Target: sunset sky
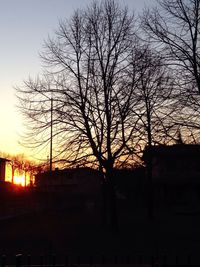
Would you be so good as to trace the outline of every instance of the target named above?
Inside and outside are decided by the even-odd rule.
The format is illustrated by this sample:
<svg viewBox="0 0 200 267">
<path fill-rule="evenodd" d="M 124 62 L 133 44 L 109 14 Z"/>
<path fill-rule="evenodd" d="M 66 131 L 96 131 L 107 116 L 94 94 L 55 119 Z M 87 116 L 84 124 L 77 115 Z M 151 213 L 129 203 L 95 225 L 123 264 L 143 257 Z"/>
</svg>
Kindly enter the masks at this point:
<svg viewBox="0 0 200 267">
<path fill-rule="evenodd" d="M 0 0 L 0 126 L 0 151 L 3 152 L 13 154 L 24 153 L 31 157 L 35 154 L 27 150 L 19 144 L 20 136 L 23 132 L 23 122 L 16 107 L 17 102 L 16 100 L 14 87 L 22 84 L 23 80 L 26 80 L 29 75 L 33 77 L 39 73 L 41 69 L 41 64 L 39 56 L 39 52 L 42 51 L 43 42 L 49 34 L 51 37 L 57 28 L 59 19 L 70 17 L 74 10 L 91 2 L 88 0 Z M 137 13 L 141 11 L 144 6 L 148 6 L 156 1 L 148 0 L 120 0 L 119 2 L 126 4 Z"/>
</svg>

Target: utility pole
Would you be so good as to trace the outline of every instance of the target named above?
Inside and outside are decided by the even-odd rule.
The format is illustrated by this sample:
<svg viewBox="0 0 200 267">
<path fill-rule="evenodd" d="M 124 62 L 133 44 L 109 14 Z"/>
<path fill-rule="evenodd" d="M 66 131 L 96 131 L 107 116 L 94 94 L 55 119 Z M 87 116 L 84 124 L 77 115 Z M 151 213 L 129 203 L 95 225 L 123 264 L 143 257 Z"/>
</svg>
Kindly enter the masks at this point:
<svg viewBox="0 0 200 267">
<path fill-rule="evenodd" d="M 53 143 L 52 145 L 53 135 L 53 99 L 51 96 L 51 110 L 50 125 L 50 172 L 52 172 L 52 151 Z"/>
</svg>

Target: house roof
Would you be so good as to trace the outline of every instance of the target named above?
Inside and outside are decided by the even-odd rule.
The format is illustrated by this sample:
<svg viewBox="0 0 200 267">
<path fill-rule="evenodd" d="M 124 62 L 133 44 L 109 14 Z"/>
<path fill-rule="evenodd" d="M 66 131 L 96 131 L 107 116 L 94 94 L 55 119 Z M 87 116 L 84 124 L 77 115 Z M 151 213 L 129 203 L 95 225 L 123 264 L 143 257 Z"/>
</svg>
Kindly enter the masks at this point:
<svg viewBox="0 0 200 267">
<path fill-rule="evenodd" d="M 11 161 L 9 159 L 3 158 L 0 157 L 0 162 L 2 162 Z"/>
<path fill-rule="evenodd" d="M 49 178 L 49 176 L 54 177 L 62 175 L 69 175 L 69 176 L 74 174 L 75 173 L 79 172 L 84 173 L 99 173 L 99 171 L 88 167 L 84 167 L 86 168 L 70 168 L 60 169 L 56 169 L 52 171 L 47 171 L 40 173 L 36 174 L 36 176 L 44 177 L 48 176 Z"/>
<path fill-rule="evenodd" d="M 153 157 L 163 157 L 168 156 L 189 157 L 187 158 L 193 157 L 200 156 L 200 145 L 194 144 L 174 144 L 176 145 L 172 145 L 166 146 L 167 145 L 154 146 L 145 148 L 145 149 L 143 153 L 143 160 L 146 161 L 148 157 L 150 152 L 151 152 Z"/>
</svg>

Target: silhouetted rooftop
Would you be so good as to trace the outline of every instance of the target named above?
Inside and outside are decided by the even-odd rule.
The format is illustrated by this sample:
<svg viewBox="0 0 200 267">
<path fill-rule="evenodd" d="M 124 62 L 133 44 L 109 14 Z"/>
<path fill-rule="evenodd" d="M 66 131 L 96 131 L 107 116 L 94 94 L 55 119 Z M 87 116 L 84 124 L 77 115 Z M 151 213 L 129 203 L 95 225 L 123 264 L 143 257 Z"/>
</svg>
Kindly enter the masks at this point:
<svg viewBox="0 0 200 267">
<path fill-rule="evenodd" d="M 200 155 L 200 145 L 196 144 L 177 144 L 173 145 L 166 145 L 154 146 L 145 148 L 143 155 L 143 160 L 145 161 L 151 149 L 152 156 L 173 156 L 171 155 L 180 157 L 182 156 L 193 157 L 198 155 L 199 157 Z"/>
<path fill-rule="evenodd" d="M 9 159 L 3 158 L 0 157 L 0 162 L 11 161 Z"/>
</svg>

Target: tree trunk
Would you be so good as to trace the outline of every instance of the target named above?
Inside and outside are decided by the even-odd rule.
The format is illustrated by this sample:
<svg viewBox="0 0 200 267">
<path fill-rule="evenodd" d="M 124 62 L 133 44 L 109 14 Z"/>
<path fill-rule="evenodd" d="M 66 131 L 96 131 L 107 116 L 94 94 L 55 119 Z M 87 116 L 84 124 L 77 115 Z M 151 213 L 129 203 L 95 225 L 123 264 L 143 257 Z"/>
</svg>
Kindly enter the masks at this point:
<svg viewBox="0 0 200 267">
<path fill-rule="evenodd" d="M 118 217 L 117 210 L 117 206 L 116 195 L 114 187 L 114 180 L 113 173 L 113 169 L 109 170 L 108 169 L 106 175 L 107 183 L 108 201 L 109 207 L 109 225 L 110 229 L 114 232 L 117 232 L 119 229 Z"/>
<path fill-rule="evenodd" d="M 27 172 L 25 170 L 25 182 L 24 187 L 26 187 L 27 183 Z"/>
<path fill-rule="evenodd" d="M 102 186 L 102 223 L 103 227 L 106 227 L 108 224 L 108 206 L 107 195 L 108 197 L 107 188 L 107 184 L 105 179 L 103 177 Z"/>
<path fill-rule="evenodd" d="M 15 170 L 12 165 L 12 184 L 14 184 L 14 176 Z"/>
<path fill-rule="evenodd" d="M 154 192 L 153 188 L 152 173 L 152 146 L 150 146 L 149 149 L 148 157 L 147 162 L 147 184 L 148 188 L 147 195 L 147 201 L 148 217 L 149 219 L 153 219 L 154 217 Z"/>
</svg>

